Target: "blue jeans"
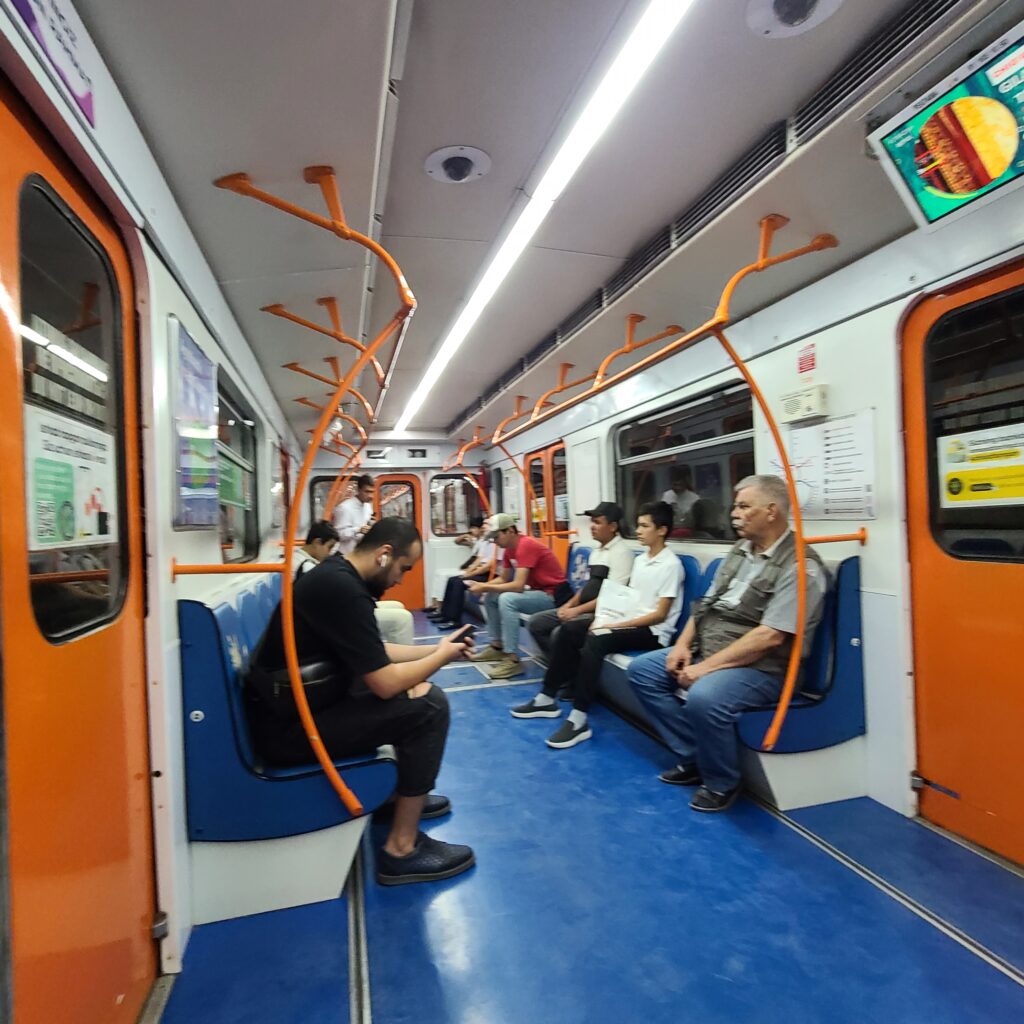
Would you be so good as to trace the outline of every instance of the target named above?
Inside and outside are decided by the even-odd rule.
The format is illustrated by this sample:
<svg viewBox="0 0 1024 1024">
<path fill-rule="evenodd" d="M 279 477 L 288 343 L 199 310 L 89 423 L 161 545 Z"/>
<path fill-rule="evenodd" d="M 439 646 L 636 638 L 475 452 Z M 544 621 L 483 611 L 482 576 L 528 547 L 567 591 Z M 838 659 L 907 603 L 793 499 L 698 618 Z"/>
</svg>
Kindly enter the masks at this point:
<svg viewBox="0 0 1024 1024">
<path fill-rule="evenodd" d="M 486 592 L 484 603 L 490 643 L 503 646 L 507 653 L 515 653 L 518 647 L 519 625 L 519 614 L 529 614 L 554 608 L 554 601 L 551 595 L 539 590 L 531 590 L 520 593 L 510 592 Z"/>
<path fill-rule="evenodd" d="M 725 793 L 740 784 L 738 739 L 734 724 L 742 711 L 766 706 L 776 702 L 781 692 L 783 678 L 754 668 L 743 667 L 713 671 L 696 682 L 687 693 L 685 703 L 676 696 L 678 684 L 665 668 L 669 650 L 658 650 L 633 658 L 627 673 L 630 682 L 649 715 L 659 735 L 676 756 L 680 766 L 697 766 L 705 786 L 716 793 Z"/>
</svg>

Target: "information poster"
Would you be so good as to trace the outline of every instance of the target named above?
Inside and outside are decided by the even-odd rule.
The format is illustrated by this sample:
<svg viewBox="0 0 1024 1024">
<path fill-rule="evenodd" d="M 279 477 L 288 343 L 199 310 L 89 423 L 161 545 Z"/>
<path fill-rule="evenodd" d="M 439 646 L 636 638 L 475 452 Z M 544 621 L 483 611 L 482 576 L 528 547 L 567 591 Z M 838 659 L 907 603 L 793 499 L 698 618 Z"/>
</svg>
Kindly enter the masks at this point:
<svg viewBox="0 0 1024 1024">
<path fill-rule="evenodd" d="M 219 459 L 219 503 L 248 510 L 252 508 L 252 497 L 250 489 L 250 474 L 246 473 L 238 464 L 228 457 L 221 455 Z"/>
<path fill-rule="evenodd" d="M 1024 42 L 1018 41 L 982 68 L 946 92 L 914 116 L 882 138 L 881 143 L 927 222 L 932 223 L 1024 174 L 1024 148 L 1019 144 L 1024 125 Z"/>
<path fill-rule="evenodd" d="M 1024 423 L 1008 425 L 940 437 L 937 441 L 941 508 L 971 507 L 1016 506 L 1024 505 Z"/>
<path fill-rule="evenodd" d="M 218 523 L 218 481 L 217 422 L 218 404 L 216 366 L 202 351 L 183 327 L 172 319 L 172 330 L 177 349 L 177 372 L 174 411 L 174 424 L 176 439 L 176 499 L 173 523 L 175 527 L 216 527 Z"/>
<path fill-rule="evenodd" d="M 29 549 L 34 552 L 52 549 L 116 543 L 118 539 L 116 447 L 113 435 L 66 416 L 30 405 L 25 405 L 25 437 Z"/>
<path fill-rule="evenodd" d="M 872 409 L 853 414 L 830 419 L 818 424 L 789 428 L 788 454 L 795 473 L 802 514 L 808 519 L 842 520 L 864 520 L 876 518 L 875 492 L 874 418 Z"/>
</svg>

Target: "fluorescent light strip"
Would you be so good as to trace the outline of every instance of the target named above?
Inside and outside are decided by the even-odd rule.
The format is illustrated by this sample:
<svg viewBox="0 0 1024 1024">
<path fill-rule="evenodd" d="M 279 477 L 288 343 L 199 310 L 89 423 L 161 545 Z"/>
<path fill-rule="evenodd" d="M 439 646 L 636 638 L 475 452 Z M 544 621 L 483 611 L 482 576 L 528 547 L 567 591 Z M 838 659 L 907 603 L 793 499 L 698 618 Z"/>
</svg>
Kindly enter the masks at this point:
<svg viewBox="0 0 1024 1024">
<path fill-rule="evenodd" d="M 634 90 L 695 0 L 651 0 L 646 9 L 559 148 L 526 206 L 519 214 L 488 265 L 470 297 L 447 334 L 396 424 L 396 430 L 405 431 L 440 377 L 570 181 Z"/>
</svg>

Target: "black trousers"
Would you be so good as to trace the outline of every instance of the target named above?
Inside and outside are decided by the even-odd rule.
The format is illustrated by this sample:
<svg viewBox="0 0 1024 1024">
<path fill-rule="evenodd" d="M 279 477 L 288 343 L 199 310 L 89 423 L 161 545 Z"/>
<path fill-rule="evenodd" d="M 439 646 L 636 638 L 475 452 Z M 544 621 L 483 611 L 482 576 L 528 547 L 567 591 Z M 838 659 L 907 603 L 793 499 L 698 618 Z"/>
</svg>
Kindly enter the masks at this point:
<svg viewBox="0 0 1024 1024">
<path fill-rule="evenodd" d="M 601 635 L 588 634 L 580 652 L 578 666 L 572 684 L 574 709 L 587 712 L 595 697 L 603 660 L 608 654 L 638 651 L 651 651 L 661 646 L 649 627 L 641 627 L 610 631 Z M 546 676 L 544 692 L 549 693 Z"/>
<path fill-rule="evenodd" d="M 469 580 L 486 581 L 487 575 L 478 575 L 471 577 L 453 576 L 448 579 L 440 610 L 444 620 L 456 623 L 461 623 L 463 612 L 466 590 L 465 582 Z"/>
<path fill-rule="evenodd" d="M 547 655 L 548 663 L 544 678 L 543 692 L 554 698 L 561 686 L 572 683 L 578 671 L 581 651 L 587 639 L 589 626 L 593 620 L 593 615 L 583 615 L 565 622 L 559 622 L 555 610 L 531 616 L 529 626 L 531 634 Z M 553 618 L 555 625 L 548 629 L 548 624 Z M 537 620 L 541 620 L 535 630 Z"/>
<path fill-rule="evenodd" d="M 381 745 L 388 744 L 395 746 L 397 761 L 397 795 L 411 797 L 425 795 L 433 789 L 440 767 L 449 727 L 450 715 L 447 697 L 441 689 L 432 685 L 427 694 L 415 699 L 402 694 L 385 701 L 362 687 L 344 700 L 314 713 L 315 720 L 328 753 L 335 759 L 371 754 Z M 296 718 L 294 722 L 274 716 L 254 700 L 250 716 L 256 748 L 269 763 L 282 766 L 308 764 L 315 760 L 300 721 Z"/>
</svg>

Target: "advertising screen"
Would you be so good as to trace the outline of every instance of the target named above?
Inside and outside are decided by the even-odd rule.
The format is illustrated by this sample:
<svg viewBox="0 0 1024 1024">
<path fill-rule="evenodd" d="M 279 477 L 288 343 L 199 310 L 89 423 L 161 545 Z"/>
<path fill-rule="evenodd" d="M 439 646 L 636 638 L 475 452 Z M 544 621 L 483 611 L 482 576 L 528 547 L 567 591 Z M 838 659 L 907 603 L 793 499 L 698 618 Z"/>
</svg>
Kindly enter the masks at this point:
<svg viewBox="0 0 1024 1024">
<path fill-rule="evenodd" d="M 871 142 L 919 225 L 930 226 L 999 192 L 1004 192 L 1024 182 L 1024 25 L 993 44 L 872 135 Z"/>
</svg>

